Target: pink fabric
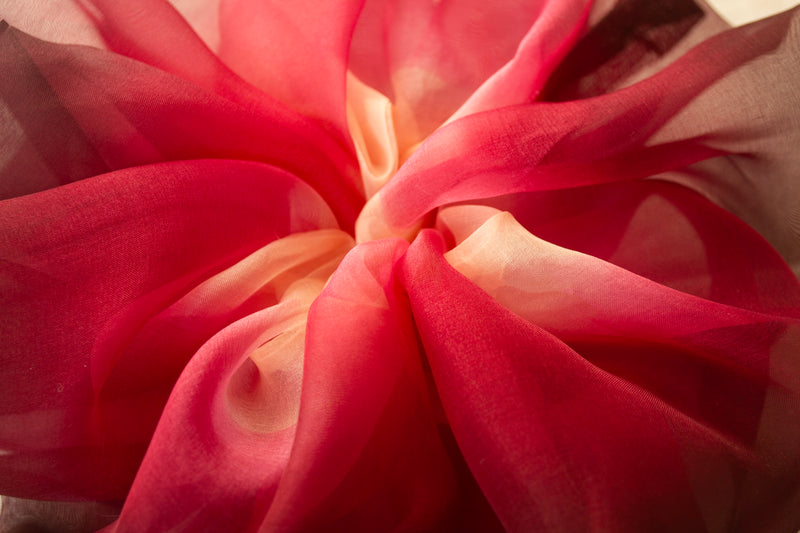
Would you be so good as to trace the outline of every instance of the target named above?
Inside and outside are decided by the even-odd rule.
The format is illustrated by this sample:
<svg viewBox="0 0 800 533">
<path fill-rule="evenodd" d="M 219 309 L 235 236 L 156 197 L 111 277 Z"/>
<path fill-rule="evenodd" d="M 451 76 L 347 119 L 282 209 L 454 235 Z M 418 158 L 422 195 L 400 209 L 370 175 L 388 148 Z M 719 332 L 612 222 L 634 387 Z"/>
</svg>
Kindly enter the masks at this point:
<svg viewBox="0 0 800 533">
<path fill-rule="evenodd" d="M 0 528 L 35 527 L 73 531 L 753 531 L 796 532 L 800 526 L 800 242 L 796 172 L 800 135 L 799 9 L 729 31 L 707 7 L 685 0 L 459 2 L 407 0 L 284 3 L 270 0 L 32 1 L 0 2 L 0 259 Z"/>
<path fill-rule="evenodd" d="M 12 163 L 2 168 L 4 197 L 21 195 L 87 177 L 104 170 L 114 170 L 156 162 L 189 159 L 216 158 L 260 161 L 280 166 L 304 179 L 322 193 L 344 227 L 351 227 L 362 203 L 355 157 L 318 124 L 254 90 L 221 66 L 209 65 L 209 72 L 199 74 L 202 84 L 184 71 L 164 71 L 119 55 L 88 48 L 57 46 L 31 38 L 10 27 L 0 35 L 5 70 L 27 75 L 5 77 L 1 83 L 10 141 L 3 149 Z M 76 155 L 62 163 L 59 149 Z M 55 120 L 39 120 L 43 107 Z M 203 62 L 190 48 L 194 62 Z M 183 66 L 185 55 L 174 59 Z M 60 148 L 66 139 L 71 146 Z M 209 53 L 209 61 L 218 61 Z M 217 84 L 216 75 L 223 77 Z"/>
<path fill-rule="evenodd" d="M 786 493 L 776 480 L 790 476 L 784 468 L 798 461 L 797 449 L 788 457 L 763 447 L 764 435 L 798 434 L 797 396 L 784 388 L 797 377 L 769 371 L 769 351 L 783 344 L 788 352 L 797 349 L 797 321 L 736 312 L 662 287 L 593 258 L 555 247 L 528 234 L 507 215 L 498 215 L 471 238 L 478 239 L 490 231 L 493 247 L 482 242 L 469 248 L 467 261 L 455 264 L 489 294 L 467 281 L 441 259 L 441 246 L 429 232 L 417 240 L 407 256 L 405 273 L 412 307 L 446 413 L 474 475 L 508 531 L 645 530 L 660 524 L 692 531 L 731 529 L 733 522 L 724 493 L 748 494 L 737 510 L 736 525 L 757 531 L 769 519 L 797 521 L 796 502 L 780 502 Z M 754 462 L 772 466 L 743 476 Z M 763 513 L 765 505 L 774 509 L 767 518 Z"/>
</svg>

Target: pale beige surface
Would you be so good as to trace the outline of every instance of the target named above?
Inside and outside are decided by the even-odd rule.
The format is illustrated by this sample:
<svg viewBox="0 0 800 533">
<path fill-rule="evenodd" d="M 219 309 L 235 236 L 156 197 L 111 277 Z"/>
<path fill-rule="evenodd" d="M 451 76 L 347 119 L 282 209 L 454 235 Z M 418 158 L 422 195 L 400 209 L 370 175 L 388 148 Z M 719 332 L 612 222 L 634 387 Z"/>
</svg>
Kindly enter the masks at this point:
<svg viewBox="0 0 800 533">
<path fill-rule="evenodd" d="M 800 0 L 706 0 L 722 17 L 734 26 L 742 25 L 786 10 L 800 4 Z"/>
</svg>

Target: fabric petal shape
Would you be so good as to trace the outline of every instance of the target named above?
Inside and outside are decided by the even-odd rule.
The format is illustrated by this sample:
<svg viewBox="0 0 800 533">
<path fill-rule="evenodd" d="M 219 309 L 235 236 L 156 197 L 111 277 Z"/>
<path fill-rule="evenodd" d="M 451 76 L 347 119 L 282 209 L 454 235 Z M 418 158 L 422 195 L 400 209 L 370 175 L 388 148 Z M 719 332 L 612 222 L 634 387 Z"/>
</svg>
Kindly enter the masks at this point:
<svg viewBox="0 0 800 533">
<path fill-rule="evenodd" d="M 581 16 L 589 2 L 577 0 L 559 2 L 542 0 L 526 0 L 490 4 L 474 1 L 452 4 L 448 2 L 426 2 L 415 0 L 371 0 L 366 3 L 355 30 L 349 61 L 352 72 L 365 83 L 389 97 L 394 104 L 399 146 L 401 154 L 421 141 L 458 109 L 479 86 L 513 57 L 523 38 L 532 41 L 523 45 L 531 49 L 532 70 L 546 72 L 545 65 L 554 58 L 559 48 L 581 23 Z"/>
<path fill-rule="evenodd" d="M 195 161 L 147 166 L 114 172 L 44 192 L 4 201 L 0 210 L 2 277 L 3 339 L 0 414 L 1 494 L 42 499 L 80 498 L 111 499 L 124 497 L 165 399 L 161 377 L 180 370 L 181 352 L 172 354 L 178 361 L 163 360 L 164 373 L 120 375 L 113 395 L 101 394 L 101 387 L 130 340 L 147 321 L 198 284 L 271 241 L 294 232 L 336 227 L 335 219 L 320 198 L 298 178 L 264 164 L 230 161 Z M 126 426 L 117 420 L 105 426 L 102 407 L 122 415 L 126 402 L 114 406 L 113 398 L 139 396 Z M 191 333 L 172 330 L 171 336 L 191 338 Z M 108 406 L 98 406 L 100 398 L 111 400 Z"/>
<path fill-rule="evenodd" d="M 151 531 L 556 531 L 796 531 L 800 523 L 800 234 L 798 48 L 800 8 L 732 30 L 701 0 L 458 0 L 346 0 L 334 2 L 255 0 L 0 0 L 0 311 L 0 495 L 0 530 L 31 527 L 112 533 Z M 14 523 L 29 508 L 38 516 Z"/>
<path fill-rule="evenodd" d="M 295 441 L 285 474 L 262 527 L 267 530 L 418 531 L 489 531 L 496 521 L 465 471 L 458 472 L 442 442 L 408 306 L 394 276 L 395 264 L 407 248 L 407 243 L 397 239 L 361 244 L 348 255 L 312 307 L 309 313 L 302 403 Z"/>
<path fill-rule="evenodd" d="M 672 291 L 587 256 L 577 261 L 577 255 L 530 236 L 507 215 L 496 215 L 479 230 L 495 233 L 493 250 L 475 248 L 466 241 L 447 258 L 484 289 L 478 288 L 442 260 L 442 245 L 431 232 L 424 232 L 410 248 L 404 263 L 404 277 L 415 318 L 449 422 L 472 471 L 505 526 L 509 531 L 596 529 L 627 531 L 657 528 L 688 531 L 754 529 L 755 524 L 797 522 L 796 493 L 783 490 L 796 476 L 800 451 L 788 435 L 797 435 L 798 380 L 784 364 L 796 354 L 798 324 L 785 318 L 740 311 Z M 627 297 L 620 301 L 618 286 L 625 286 Z"/>
<path fill-rule="evenodd" d="M 254 2 L 247 0 L 221 0 L 219 8 L 220 58 L 237 73 L 270 95 L 287 104 L 304 115 L 317 119 L 335 134 L 338 142 L 348 143 L 346 111 L 346 84 L 347 58 L 354 26 L 362 8 L 363 0 L 352 0 L 324 3 L 308 0 L 292 3 L 290 7 L 279 0 Z"/>
<path fill-rule="evenodd" d="M 332 4 L 326 8 L 317 3 L 285 9 L 279 1 L 253 2 L 237 0 L 190 2 L 183 0 L 143 0 L 139 2 L 119 2 L 111 0 L 56 0 L 52 2 L 33 1 L 22 4 L 3 0 L 0 4 L 0 16 L 10 24 L 47 41 L 72 44 L 85 44 L 107 49 L 144 62 L 181 77 L 207 89 L 225 94 L 254 92 L 239 77 L 243 78 L 267 94 L 306 116 L 316 118 L 341 143 L 348 144 L 345 111 L 345 78 L 350 38 L 364 0 L 351 0 Z"/>
<path fill-rule="evenodd" d="M 468 116 L 440 129 L 420 147 L 392 180 L 368 202 L 361 214 L 357 229 L 359 241 L 390 235 L 404 236 L 413 234 L 422 218 L 430 211 L 445 204 L 524 191 L 555 189 L 642 178 L 676 169 L 735 150 L 724 131 L 706 132 L 703 123 L 693 122 L 695 128 L 666 128 L 674 116 L 711 87 L 730 78 L 731 71 L 747 75 L 750 60 L 770 53 L 792 42 L 790 16 L 784 15 L 721 34 L 698 46 L 658 74 L 628 88 L 595 98 L 552 104 L 539 103 L 502 109 Z M 674 79 L 682 80 L 680 87 L 674 87 Z"/>
<path fill-rule="evenodd" d="M 474 113 L 507 106 L 529 103 L 535 100 L 554 70 L 584 33 L 591 10 L 595 7 L 593 2 L 573 2 L 548 2 L 520 42 L 512 59 L 495 72 L 474 91 L 464 103 L 448 120 L 453 120 Z"/>
<path fill-rule="evenodd" d="M 26 194 L 107 171 L 165 161 L 214 158 L 259 161 L 279 166 L 304 179 L 323 196 L 339 218 L 343 229 L 351 228 L 363 200 L 355 155 L 312 121 L 263 94 L 258 100 L 249 92 L 217 94 L 160 70 L 103 50 L 59 45 L 39 41 L 13 28 L 0 26 L 0 50 L 6 69 L 27 73 L 0 81 L 0 105 L 20 137 L 0 148 L 0 183 L 7 196 Z"/>
<path fill-rule="evenodd" d="M 800 67 L 797 60 L 797 51 L 800 46 L 800 7 L 779 15 L 736 29 L 755 43 L 765 28 L 772 28 L 782 36 L 779 46 L 772 52 L 758 57 L 705 91 L 673 117 L 652 139 L 653 143 L 670 142 L 690 134 L 712 139 L 713 145 L 727 151 L 726 157 L 696 165 L 687 172 L 674 176 L 675 180 L 698 191 L 735 214 L 762 234 L 781 254 L 800 277 L 800 185 L 796 170 L 800 164 L 800 152 L 796 148 L 800 143 Z"/>
<path fill-rule="evenodd" d="M 479 205 L 457 205 L 441 209 L 438 214 L 438 226 L 445 230 L 451 246 L 460 243 L 497 211 L 508 211 L 528 231 L 545 241 L 607 261 L 665 286 L 718 302 L 762 312 L 795 316 L 800 295 L 797 279 L 784 261 L 762 237 L 736 217 L 693 191 L 669 181 L 681 179 L 665 175 L 660 178 L 569 189 L 510 195 L 482 201 L 487 216 L 470 215 L 475 221 L 460 222 L 469 229 L 459 229 L 456 222 L 454 234 L 447 226 L 460 212 L 478 209 Z"/>
<path fill-rule="evenodd" d="M 253 529 L 260 511 L 269 504 L 282 473 L 291 447 L 295 426 L 279 424 L 257 431 L 239 421 L 262 418 L 265 412 L 284 420 L 292 418 L 280 393 L 299 395 L 296 385 L 284 383 L 284 390 L 274 390 L 277 396 L 257 398 L 258 408 L 250 412 L 250 401 L 263 382 L 266 387 L 278 385 L 284 372 L 295 373 L 298 359 L 302 362 L 302 334 L 308 302 L 292 300 L 253 314 L 233 324 L 212 338 L 192 359 L 175 387 L 125 502 L 120 517 L 103 532 L 148 531 L 194 531 L 200 529 L 232 529 L 236 531 Z M 252 361 L 257 358 L 263 360 L 264 372 Z M 240 372 L 246 376 L 237 379 Z M 241 385 L 232 385 L 242 379 Z"/>
<path fill-rule="evenodd" d="M 140 362 L 141 356 L 157 358 L 180 352 L 180 346 L 153 346 L 164 336 L 152 334 L 170 324 L 175 331 L 182 327 L 191 335 L 197 336 L 197 329 L 212 331 L 231 307 L 239 314 L 255 311 L 222 328 L 195 353 L 175 384 L 118 520 L 107 531 L 227 529 L 255 529 L 270 506 L 292 449 L 300 404 L 307 314 L 309 306 L 353 242 L 350 237 L 333 229 L 291 235 L 273 242 L 222 273 L 201 284 L 144 327 L 139 340 L 138 358 L 126 364 L 152 368 L 152 361 Z M 147 340 L 156 354 L 146 353 Z M 194 463 L 198 456 L 205 457 L 200 466 Z M 118 383 L 110 391 L 119 393 Z M 129 351 L 137 351 L 135 341 Z"/>
</svg>

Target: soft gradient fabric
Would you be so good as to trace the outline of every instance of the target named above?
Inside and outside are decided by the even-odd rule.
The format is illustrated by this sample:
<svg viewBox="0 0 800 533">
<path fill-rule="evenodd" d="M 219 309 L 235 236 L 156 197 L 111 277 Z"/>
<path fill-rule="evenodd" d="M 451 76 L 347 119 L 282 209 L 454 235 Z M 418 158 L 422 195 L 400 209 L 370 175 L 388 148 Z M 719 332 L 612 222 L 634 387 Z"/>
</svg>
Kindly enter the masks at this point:
<svg viewBox="0 0 800 533">
<path fill-rule="evenodd" d="M 395 0 L 302 1 L 252 0 L 0 0 L 0 336 L 0 531 L 419 532 L 796 532 L 800 527 L 800 46 L 800 8 L 732 30 L 707 5 L 691 0 L 516 0 L 503 2 Z"/>
</svg>

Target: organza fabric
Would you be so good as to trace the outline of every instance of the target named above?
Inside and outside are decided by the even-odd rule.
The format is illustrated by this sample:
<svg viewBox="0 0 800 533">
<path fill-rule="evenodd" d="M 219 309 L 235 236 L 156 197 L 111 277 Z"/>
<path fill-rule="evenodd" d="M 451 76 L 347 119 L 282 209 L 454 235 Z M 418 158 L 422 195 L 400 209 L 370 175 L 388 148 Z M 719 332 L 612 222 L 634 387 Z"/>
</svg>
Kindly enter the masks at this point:
<svg viewBox="0 0 800 533">
<path fill-rule="evenodd" d="M 800 527 L 800 128 L 800 9 L 730 30 L 707 6 L 688 0 L 341 1 L 189 0 L 0 0 L 0 33 L 0 461 L 1 522 L 69 531 L 706 531 L 796 532 Z"/>
</svg>

